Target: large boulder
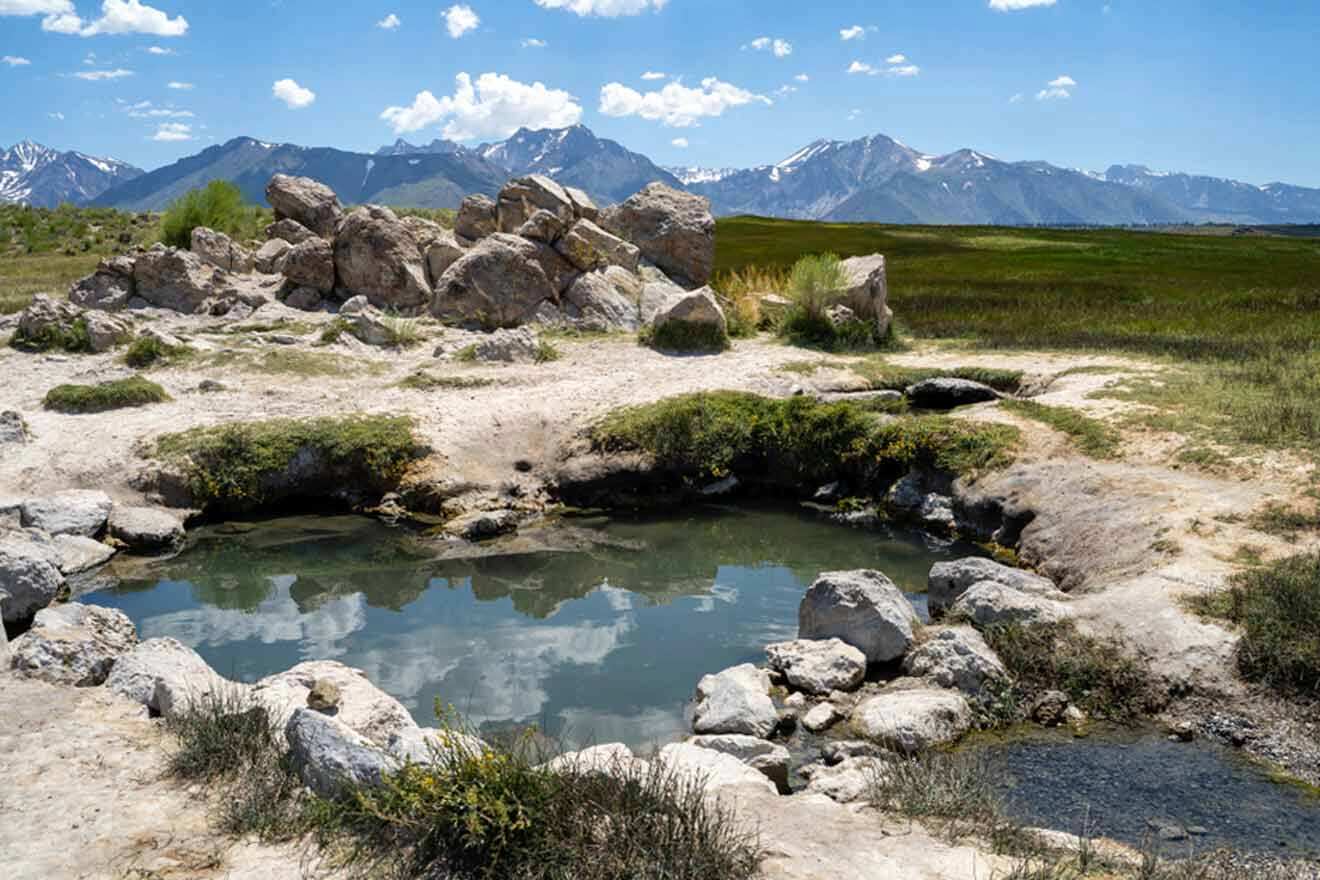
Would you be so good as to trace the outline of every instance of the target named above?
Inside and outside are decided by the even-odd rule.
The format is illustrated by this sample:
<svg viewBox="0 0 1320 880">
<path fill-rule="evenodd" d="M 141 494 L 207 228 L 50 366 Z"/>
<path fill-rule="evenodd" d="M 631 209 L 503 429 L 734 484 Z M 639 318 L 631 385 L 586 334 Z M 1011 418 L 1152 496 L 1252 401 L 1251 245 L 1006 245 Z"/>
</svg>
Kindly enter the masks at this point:
<svg viewBox="0 0 1320 880">
<path fill-rule="evenodd" d="M 1071 616 L 1071 610 L 1063 602 L 1043 596 L 1026 593 L 999 583 L 987 581 L 975 584 L 968 588 L 949 609 L 948 616 L 953 620 L 970 622 L 978 627 L 1007 623 L 1029 624 L 1057 622 Z"/>
<path fill-rule="evenodd" d="M 514 235 L 496 233 L 482 239 L 449 267 L 437 281 L 431 308 L 432 314 L 441 319 L 472 321 L 486 326 L 507 327 L 531 321 L 541 303 L 558 301 L 558 290 L 547 275 L 538 257 L 542 245 Z"/>
<path fill-rule="evenodd" d="M 69 302 L 85 308 L 106 311 L 118 311 L 126 308 L 130 300 L 137 296 L 134 278 L 134 260 L 130 257 L 120 256 L 101 260 L 94 273 L 74 283 L 69 292 Z"/>
<path fill-rule="evenodd" d="M 718 350 L 728 345 L 727 320 L 712 289 L 704 287 L 697 290 L 676 293 L 662 304 L 651 320 L 654 344 L 661 349 L 687 350 Z"/>
<path fill-rule="evenodd" d="M 371 683 L 364 672 L 332 660 L 304 662 L 286 671 L 260 680 L 253 687 L 253 696 L 270 711 L 277 722 L 283 722 L 297 707 L 307 705 L 307 699 L 318 681 L 326 681 L 337 687 L 341 698 L 335 717 L 354 731 L 382 747 L 387 747 L 392 737 L 401 731 L 418 726 L 404 706 Z"/>
<path fill-rule="evenodd" d="M 845 302 L 857 318 L 875 322 L 881 335 L 887 332 L 892 322 L 893 314 L 887 303 L 887 282 L 885 257 L 879 254 L 868 255 L 842 260 L 840 267 L 846 279 Z"/>
<path fill-rule="evenodd" d="M 502 363 L 531 362 L 535 360 L 538 348 L 538 337 L 532 329 L 524 327 L 509 329 L 501 329 L 491 332 L 472 345 L 472 359 L 479 362 L 497 362 Z"/>
<path fill-rule="evenodd" d="M 176 516 L 160 508 L 138 507 L 117 505 L 110 514 L 107 525 L 109 535 L 132 551 L 142 553 L 156 553 L 174 550 L 183 542 L 184 528 Z"/>
<path fill-rule="evenodd" d="M 911 405 L 922 409 L 939 410 L 947 410 L 962 406 L 996 400 L 1001 396 L 992 388 L 984 384 L 970 380 L 952 377 L 936 377 L 920 381 L 906 388 L 904 393 Z"/>
<path fill-rule="evenodd" d="M 767 645 L 766 652 L 770 668 L 782 673 L 792 687 L 810 694 L 826 695 L 835 690 L 849 691 L 861 684 L 865 676 L 867 659 L 863 652 L 837 638 L 824 640 L 809 640 L 803 639 Z"/>
<path fill-rule="evenodd" d="M 388 208 L 370 205 L 353 210 L 340 222 L 334 245 L 334 262 L 340 286 L 351 295 L 364 295 L 377 307 L 412 311 L 426 304 L 430 300 L 431 292 L 421 251 L 409 228 Z"/>
<path fill-rule="evenodd" d="M 66 580 L 60 568 L 61 558 L 52 543 L 31 533 L 20 531 L 0 531 L 0 589 L 10 594 L 3 604 L 3 620 L 10 623 L 26 620 L 55 600 Z"/>
<path fill-rule="evenodd" d="M 581 219 L 595 221 L 599 215 L 599 209 L 590 196 L 583 190 L 570 186 L 563 186 L 564 190 L 572 202 L 575 216 Z"/>
<path fill-rule="evenodd" d="M 904 671 L 910 676 L 929 679 L 941 687 L 957 689 L 971 696 L 980 695 L 987 683 L 1007 681 L 1008 674 L 1000 659 L 975 629 L 968 627 L 953 627 L 936 631 L 904 658 Z"/>
<path fill-rule="evenodd" d="M 713 793 L 728 787 L 749 787 L 773 794 L 777 793 L 776 786 L 766 775 L 733 756 L 691 743 L 672 743 L 662 748 L 654 760 L 668 773 L 704 784 L 706 793 Z"/>
<path fill-rule="evenodd" d="M 335 235 L 337 225 L 344 212 L 335 193 L 327 186 L 309 178 L 275 174 L 266 186 L 266 199 L 274 210 L 276 221 L 287 218 L 295 221 L 320 236 L 329 238 Z"/>
<path fill-rule="evenodd" d="M 254 266 L 257 271 L 268 274 L 278 274 L 282 272 L 288 255 L 293 245 L 281 238 L 272 238 L 263 244 L 256 252 L 254 256 Z M 316 237 L 309 233 L 309 238 Z"/>
<path fill-rule="evenodd" d="M 105 684 L 110 690 L 146 707 L 152 715 L 168 717 L 203 700 L 223 699 L 226 695 L 239 693 L 246 689 L 245 685 L 229 681 L 215 672 L 197 652 L 173 638 L 161 637 L 143 641 L 118 658 Z"/>
<path fill-rule="evenodd" d="M 380 785 L 384 775 L 395 768 L 396 762 L 377 745 L 359 734 L 338 719 L 307 708 L 293 710 L 284 728 L 294 769 L 305 784 L 320 797 L 332 799 L 354 788 L 367 788 Z"/>
<path fill-rule="evenodd" d="M 83 309 L 71 303 L 56 300 L 46 294 L 38 293 L 19 315 L 16 330 L 15 339 L 36 342 L 48 338 L 67 337 L 76 332 L 75 324 L 82 319 Z"/>
<path fill-rule="evenodd" d="M 51 495 L 24 500 L 22 507 L 22 524 L 26 527 L 38 529 L 50 535 L 69 534 L 95 537 L 103 530 L 113 506 L 111 499 L 103 492 L 95 490 L 64 490 Z"/>
<path fill-rule="evenodd" d="M 778 714 L 769 696 L 770 683 L 768 673 L 750 664 L 743 664 L 712 675 L 705 675 L 697 685 L 693 729 L 696 734 L 743 734 L 764 738 L 771 734 L 779 722 Z"/>
<path fill-rule="evenodd" d="M 988 581 L 1005 585 L 1021 592 L 1053 599 L 1062 599 L 1066 596 L 1058 590 L 1052 581 L 1040 575 L 1002 564 L 988 558 L 968 557 L 963 559 L 934 563 L 928 575 L 928 605 L 932 615 L 943 613 L 969 588 L 975 584 Z"/>
<path fill-rule="evenodd" d="M 618 266 L 630 272 L 637 272 L 641 253 L 638 247 L 606 231 L 593 222 L 585 219 L 576 222 L 560 237 L 555 246 L 559 253 L 581 271 L 586 272 L 611 266 Z"/>
<path fill-rule="evenodd" d="M 441 229 L 439 234 L 429 240 L 425 245 L 425 257 L 428 276 L 433 283 L 443 276 L 444 272 L 466 252 L 453 232 Z"/>
<path fill-rule="evenodd" d="M 500 191 L 496 203 L 496 211 L 498 230 L 505 233 L 515 233 L 540 210 L 548 211 L 565 228 L 574 222 L 576 216 L 572 200 L 562 186 L 544 175 L 534 174 L 510 180 Z"/>
<path fill-rule="evenodd" d="M 195 227 L 192 232 L 190 250 L 204 261 L 225 271 L 239 273 L 248 273 L 254 270 L 254 258 L 251 252 L 234 242 L 227 234 L 204 227 Z"/>
<path fill-rule="evenodd" d="M 935 689 L 912 689 L 884 693 L 863 701 L 854 709 L 851 720 L 858 733 L 888 748 L 910 754 L 956 741 L 972 727 L 973 715 L 967 700 L 956 691 Z"/>
<path fill-rule="evenodd" d="M 315 233 L 295 220 L 284 218 L 266 227 L 265 231 L 268 241 L 283 241 L 291 246 L 299 244 L 311 238 L 316 237 Z"/>
<path fill-rule="evenodd" d="M 39 610 L 29 630 L 13 642 L 11 650 L 11 665 L 18 674 L 54 683 L 88 687 L 103 684 L 119 656 L 132 648 L 137 640 L 134 624 L 121 611 L 71 603 Z"/>
<path fill-rule="evenodd" d="M 873 569 L 822 573 L 807 591 L 799 606 L 799 639 L 826 639 L 837 638 L 861 651 L 869 663 L 886 663 L 902 657 L 911 647 L 920 624 L 913 607 L 896 585 L 882 573 Z"/>
<path fill-rule="evenodd" d="M 467 241 L 474 242 L 498 231 L 495 201 L 486 195 L 476 194 L 464 198 L 458 211 L 455 223 L 455 233 Z"/>
<path fill-rule="evenodd" d="M 291 285 L 298 288 L 304 287 L 314 289 L 323 294 L 334 290 L 336 278 L 336 257 L 331 244 L 326 240 L 319 237 L 313 237 L 288 249 L 282 258 L 282 273 Z"/>
<path fill-rule="evenodd" d="M 773 782 L 781 793 L 789 792 L 789 773 L 791 756 L 787 748 L 758 737 L 733 734 L 693 736 L 687 740 L 691 744 L 732 756 L 762 773 Z"/>
<path fill-rule="evenodd" d="M 655 182 L 622 203 L 602 211 L 598 223 L 606 230 L 638 247 L 642 256 L 687 287 L 699 287 L 708 283 L 713 272 L 715 248 L 715 222 L 707 199 Z"/>
<path fill-rule="evenodd" d="M 86 328 L 89 345 L 93 352 L 102 353 L 129 342 L 134 336 L 134 326 L 126 319 L 98 311 L 83 312 L 82 319 Z"/>
<path fill-rule="evenodd" d="M 630 297 L 629 293 L 634 287 L 635 276 L 618 267 L 610 267 L 604 271 L 592 271 L 578 277 L 563 296 L 564 315 L 581 329 L 603 331 L 620 330 L 635 331 L 640 323 L 640 313 L 636 297 Z"/>
<path fill-rule="evenodd" d="M 555 245 L 564 233 L 567 227 L 559 216 L 545 209 L 537 209 L 514 233 L 549 245 Z"/>
<path fill-rule="evenodd" d="M 270 300 L 255 279 L 242 280 L 242 276 L 235 276 L 205 262 L 193 252 L 157 245 L 134 259 L 135 302 L 189 314 L 206 313 L 224 314 L 238 304 L 256 307 Z"/>
</svg>

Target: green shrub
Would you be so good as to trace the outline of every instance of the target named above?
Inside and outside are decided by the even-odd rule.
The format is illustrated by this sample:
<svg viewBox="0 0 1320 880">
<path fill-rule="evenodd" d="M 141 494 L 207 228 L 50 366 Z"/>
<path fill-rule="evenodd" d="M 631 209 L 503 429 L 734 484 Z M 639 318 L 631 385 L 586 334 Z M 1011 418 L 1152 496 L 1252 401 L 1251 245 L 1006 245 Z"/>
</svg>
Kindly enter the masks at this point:
<svg viewBox="0 0 1320 880">
<path fill-rule="evenodd" d="M 552 362 L 561 359 L 562 355 L 559 349 L 550 342 L 539 338 L 534 353 L 534 362 L 538 364 Z"/>
<path fill-rule="evenodd" d="M 176 346 L 170 345 L 153 336 L 140 336 L 131 343 L 123 357 L 125 364 L 136 369 L 145 369 L 160 363 L 164 363 L 182 358 L 192 351 L 185 346 Z"/>
<path fill-rule="evenodd" d="M 227 181 L 213 180 L 203 188 L 191 190 L 168 206 L 161 220 L 161 241 L 173 247 L 190 248 L 193 229 L 204 227 L 241 238 L 255 232 L 261 209 L 244 205 L 242 195 L 238 187 Z"/>
<path fill-rule="evenodd" d="M 130 378 L 91 385 L 64 384 L 51 389 L 44 398 L 44 405 L 47 409 L 70 414 L 94 413 L 123 408 L 138 407 L 171 400 L 162 387 L 139 376 Z"/>
<path fill-rule="evenodd" d="M 826 320 L 826 312 L 830 307 L 840 303 L 848 282 L 837 254 L 805 255 L 795 263 L 790 273 L 788 285 L 788 296 L 795 308 L 806 318 L 813 320 Z"/>
<path fill-rule="evenodd" d="M 23 351 L 36 352 L 59 350 L 70 353 L 86 353 L 91 351 L 91 341 L 86 322 L 83 318 L 77 318 L 67 326 L 56 324 L 47 325 L 39 333 L 30 335 L 17 330 L 11 337 L 9 343 L 12 347 Z"/>
<path fill-rule="evenodd" d="M 159 438 L 154 449 L 157 456 L 175 463 L 182 469 L 195 505 L 240 513 L 290 498 L 313 497 L 338 497 L 346 488 L 362 494 L 381 494 L 396 487 L 412 461 L 424 453 L 414 438 L 412 421 L 409 417 L 376 415 L 335 417 L 304 420 L 282 419 L 199 428 Z M 290 478 L 289 471 L 298 457 L 304 456 L 301 477 Z"/>
<path fill-rule="evenodd" d="M 727 350 L 730 346 L 729 336 L 715 325 L 695 322 L 672 320 L 658 326 L 648 325 L 639 330 L 638 339 L 640 344 L 663 352 L 682 353 L 717 353 Z"/>
</svg>

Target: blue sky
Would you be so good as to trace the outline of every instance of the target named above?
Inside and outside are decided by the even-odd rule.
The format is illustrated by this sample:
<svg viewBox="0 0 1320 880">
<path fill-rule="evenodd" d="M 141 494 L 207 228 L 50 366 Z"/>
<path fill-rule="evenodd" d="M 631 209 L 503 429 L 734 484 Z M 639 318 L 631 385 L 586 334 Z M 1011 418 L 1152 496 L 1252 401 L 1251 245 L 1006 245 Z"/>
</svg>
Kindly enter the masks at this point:
<svg viewBox="0 0 1320 880">
<path fill-rule="evenodd" d="M 578 121 L 664 164 L 746 166 L 777 161 L 818 137 L 845 139 L 881 132 L 933 154 L 970 146 L 1008 160 L 1035 159 L 1093 170 L 1128 162 L 1247 180 L 1320 186 L 1320 78 L 1315 73 L 1320 4 L 1310 0 L 891 0 L 884 2 L 740 0 L 505 0 L 338 2 L 279 0 L 0 0 L 0 145 L 26 138 L 153 168 L 237 135 L 369 151 L 400 136 L 419 142 L 448 133 L 475 141 L 498 139 L 522 124 L 538 127 Z"/>
</svg>

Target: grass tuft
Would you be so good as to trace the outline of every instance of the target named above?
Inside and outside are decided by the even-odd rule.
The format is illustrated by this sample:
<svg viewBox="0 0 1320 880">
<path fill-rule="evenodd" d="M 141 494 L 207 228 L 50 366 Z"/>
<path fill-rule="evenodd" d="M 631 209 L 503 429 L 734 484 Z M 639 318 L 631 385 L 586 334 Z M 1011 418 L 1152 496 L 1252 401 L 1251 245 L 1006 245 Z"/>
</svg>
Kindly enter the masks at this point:
<svg viewBox="0 0 1320 880">
<path fill-rule="evenodd" d="M 494 379 L 473 377 L 441 376 L 436 376 L 423 370 L 419 370 L 406 377 L 398 383 L 399 387 L 420 391 L 428 391 L 442 389 L 471 389 L 489 386 L 495 384 Z"/>
<path fill-rule="evenodd" d="M 958 378 L 981 383 L 1004 393 L 1016 393 L 1020 388 L 1024 376 L 1023 371 L 981 367 L 927 368 L 905 367 L 891 364 L 879 357 L 848 363 L 848 368 L 868 381 L 871 390 L 892 390 L 903 391 L 912 384 L 931 378 Z"/>
<path fill-rule="evenodd" d="M 183 359 L 193 352 L 186 346 L 176 346 L 170 345 L 153 336 L 139 336 L 128 347 L 123 357 L 125 364 L 136 369 L 145 369 Z"/>
<path fill-rule="evenodd" d="M 562 359 L 562 352 L 548 340 L 538 338 L 537 344 L 533 356 L 534 362 L 539 364 L 553 362 Z"/>
<path fill-rule="evenodd" d="M 999 406 L 1012 413 L 1039 422 L 1067 435 L 1074 446 L 1085 455 L 1099 459 L 1111 459 L 1119 457 L 1121 449 L 1121 437 L 1115 429 L 1096 419 L 1090 417 L 1075 408 L 1047 405 L 1028 400 L 1003 400 Z"/>
<path fill-rule="evenodd" d="M 170 397 L 162 387 L 139 376 L 91 385 L 64 384 L 51 389 L 44 398 L 44 408 L 63 413 L 76 414 L 95 413 L 118 409 L 145 406 L 150 404 L 169 401 Z"/>
<path fill-rule="evenodd" d="M 83 318 L 78 318 L 67 325 L 53 324 L 45 326 L 39 333 L 30 335 L 17 331 L 10 337 L 9 345 L 16 349 L 29 352 L 43 352 L 57 350 L 69 353 L 86 353 L 92 350 L 90 335 L 86 322 Z"/>
</svg>

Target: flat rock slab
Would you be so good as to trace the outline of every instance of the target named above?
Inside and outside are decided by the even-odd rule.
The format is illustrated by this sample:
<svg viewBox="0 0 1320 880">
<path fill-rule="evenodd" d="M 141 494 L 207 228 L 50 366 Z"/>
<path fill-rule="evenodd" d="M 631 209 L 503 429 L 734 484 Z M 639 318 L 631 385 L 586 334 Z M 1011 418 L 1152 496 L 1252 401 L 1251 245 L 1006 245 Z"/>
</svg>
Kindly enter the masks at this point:
<svg viewBox="0 0 1320 880">
<path fill-rule="evenodd" d="M 141 553 L 155 553 L 168 551 L 176 548 L 183 542 L 184 528 L 176 516 L 158 508 L 121 506 L 115 506 L 108 519 L 108 530 L 111 536 L 126 545 L 131 551 Z"/>
<path fill-rule="evenodd" d="M 861 735 L 897 751 L 911 754 L 956 741 L 971 728 L 973 720 L 971 709 L 965 698 L 957 692 L 932 689 L 914 689 L 880 694 L 862 702 L 853 710 L 852 723 Z"/>
<path fill-rule="evenodd" d="M 22 506 L 22 522 L 25 527 L 37 528 L 51 535 L 70 534 L 94 537 L 103 529 L 113 506 L 111 499 L 103 492 L 91 490 L 67 490 L 43 497 L 26 500 Z"/>
</svg>

